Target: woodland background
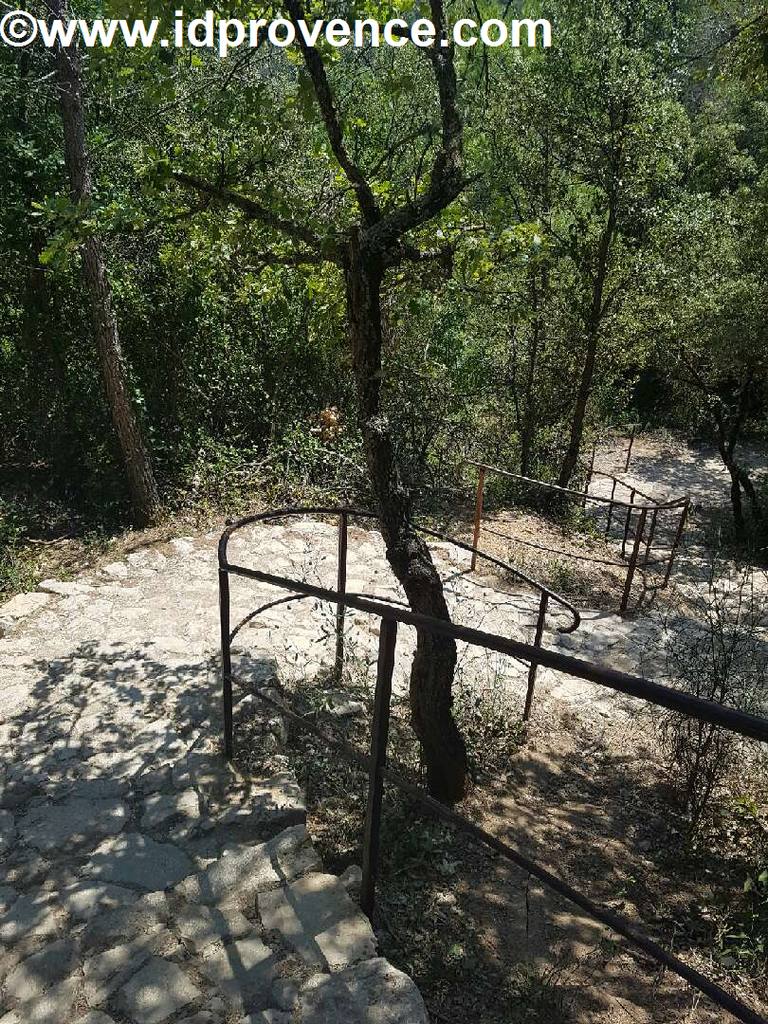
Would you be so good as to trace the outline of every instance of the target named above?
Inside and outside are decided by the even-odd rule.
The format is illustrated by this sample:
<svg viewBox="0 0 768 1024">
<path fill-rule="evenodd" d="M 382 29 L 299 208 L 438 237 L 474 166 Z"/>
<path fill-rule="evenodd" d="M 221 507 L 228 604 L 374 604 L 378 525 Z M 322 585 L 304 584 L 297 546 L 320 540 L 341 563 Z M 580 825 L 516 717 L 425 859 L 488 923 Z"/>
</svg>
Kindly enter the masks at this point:
<svg viewBox="0 0 768 1024">
<path fill-rule="evenodd" d="M 0 539 L 3 587 L 17 589 L 25 540 L 98 535 L 181 510 L 220 509 L 311 491 L 364 498 L 367 490 L 339 268 L 297 248 L 220 196 L 227 190 L 255 199 L 275 217 L 304 221 L 319 236 L 352 223 L 353 196 L 328 139 L 300 54 L 263 47 L 221 59 L 206 51 L 91 50 L 81 57 L 90 189 L 74 198 L 65 164 L 60 87 L 52 51 L 0 49 L 0 211 L 2 319 L 0 323 Z M 504 14 L 548 16 L 556 29 L 552 50 L 476 49 L 456 52 L 467 183 L 456 200 L 413 235 L 422 252 L 386 274 L 382 299 L 385 344 L 384 405 L 399 454 L 423 508 L 461 487 L 462 458 L 476 456 L 542 479 L 572 480 L 579 473 L 576 457 L 606 425 L 638 421 L 678 429 L 716 443 L 737 484 L 736 529 L 744 538 L 760 516 L 760 499 L 739 463 L 740 442 L 765 435 L 768 370 L 768 106 L 766 90 L 768 23 L 763 5 L 695 0 L 552 0 L 547 4 L 511 4 Z M 376 201 L 386 208 L 423 192 L 439 134 L 439 107 L 424 54 L 410 48 L 324 53 L 351 156 L 371 180 Z M 125 392 L 143 442 L 122 444 L 102 384 L 103 358 L 94 342 L 94 297 L 84 283 L 81 251 L 94 238 L 100 244 L 122 351 Z M 158 487 L 142 502 L 126 483 L 126 462 L 143 458 Z M 348 17 L 402 13 L 399 5 L 353 4 L 333 9 Z M 125 7 L 83 5 L 76 15 L 126 15 Z M 213 182 L 219 196 L 186 188 L 177 175 Z M 458 3 L 446 10 L 452 20 L 473 6 Z M 163 14 L 149 3 L 131 14 Z M 237 4 L 239 17 L 264 15 Z"/>
</svg>

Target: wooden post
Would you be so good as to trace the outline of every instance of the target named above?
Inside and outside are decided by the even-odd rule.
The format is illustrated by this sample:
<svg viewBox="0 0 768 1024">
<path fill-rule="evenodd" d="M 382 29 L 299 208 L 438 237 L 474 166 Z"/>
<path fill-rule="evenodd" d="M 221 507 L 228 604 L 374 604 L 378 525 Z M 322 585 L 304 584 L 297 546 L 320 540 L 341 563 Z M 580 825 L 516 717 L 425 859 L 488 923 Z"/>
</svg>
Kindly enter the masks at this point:
<svg viewBox="0 0 768 1024">
<path fill-rule="evenodd" d="M 620 614 L 624 615 L 627 610 L 630 598 L 632 584 L 637 564 L 639 551 L 645 529 L 647 513 L 647 509 L 643 508 L 640 514 L 637 529 L 635 536 L 632 553 L 630 558 L 622 600 L 620 607 Z"/>
<path fill-rule="evenodd" d="M 485 468 L 481 467 L 479 471 L 477 490 L 473 540 L 473 549 L 470 568 L 473 572 L 476 566 L 477 558 L 477 550 L 480 534 L 484 495 Z"/>
<path fill-rule="evenodd" d="M 346 594 L 347 559 L 348 537 L 348 514 L 345 510 L 340 515 L 338 530 L 337 588 L 337 592 L 342 596 Z M 337 604 L 336 621 L 336 636 L 335 673 L 337 679 L 341 678 L 344 660 L 344 630 L 346 607 L 340 600 Z"/>
<path fill-rule="evenodd" d="M 682 538 L 686 522 L 690 508 L 690 497 L 687 497 L 683 505 L 676 534 L 670 554 L 666 572 L 662 587 L 666 588 L 670 578 L 676 553 Z"/>
<path fill-rule="evenodd" d="M 538 666 L 538 664 L 532 661 L 529 667 L 527 692 L 523 716 L 523 721 L 528 722 L 531 712 Z M 534 641 L 534 646 L 538 648 L 541 644 L 549 596 L 547 592 L 543 592 L 541 597 Z"/>
<path fill-rule="evenodd" d="M 231 657 L 229 573 L 219 568 L 219 593 L 220 627 L 222 669 L 222 690 L 224 733 L 224 748 L 225 758 L 230 762 L 233 757 L 233 711 Z"/>
<path fill-rule="evenodd" d="M 387 748 L 394 663 L 397 634 L 397 621 L 385 618 L 381 622 L 371 745 L 371 761 L 362 863 L 362 877 L 360 901 L 361 908 L 368 918 L 372 920 L 375 904 L 375 889 L 379 860 L 383 787 L 382 771 L 385 766 Z"/>
</svg>

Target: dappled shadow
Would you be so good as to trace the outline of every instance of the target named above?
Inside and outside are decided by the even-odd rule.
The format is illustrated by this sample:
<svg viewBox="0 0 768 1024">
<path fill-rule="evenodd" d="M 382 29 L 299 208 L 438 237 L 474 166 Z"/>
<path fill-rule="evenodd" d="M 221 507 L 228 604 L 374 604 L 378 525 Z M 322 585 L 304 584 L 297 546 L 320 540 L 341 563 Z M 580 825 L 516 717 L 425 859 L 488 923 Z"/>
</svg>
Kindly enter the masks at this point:
<svg viewBox="0 0 768 1024">
<path fill-rule="evenodd" d="M 220 754 L 222 723 L 218 659 L 164 656 L 155 645 L 88 642 L 53 660 L 28 658 L 19 668 L 29 682 L 26 706 L 1 723 L 0 742 L 5 760 L 0 825 L 13 842 L 5 852 L 0 873 L 0 941 L 11 951 L 0 959 L 0 988 L 24 1020 L 43 1013 L 63 1024 L 79 1018 L 84 999 L 115 1012 L 108 990 L 80 966 L 87 960 L 129 942 L 131 975 L 150 957 L 178 951 L 178 936 L 168 930 L 187 895 L 178 885 L 191 885 L 189 905 L 227 900 L 235 892 L 256 891 L 259 873 L 269 869 L 273 883 L 285 882 L 288 865 L 299 871 L 317 864 L 314 855 L 287 861 L 287 846 L 306 843 L 303 826 L 292 839 L 290 825 L 304 823 L 305 812 L 295 781 L 285 774 L 258 781 L 234 773 Z M 265 947 L 257 969 L 244 961 L 242 948 L 232 941 L 216 952 L 217 985 L 243 1013 L 267 1008 L 280 954 Z M 239 657 L 242 698 L 275 672 L 274 661 Z M 257 920 L 239 934 L 252 931 L 248 955 L 260 955 L 260 927 Z M 220 873 L 215 901 L 207 865 Z M 260 845 L 280 832 L 274 849 Z M 190 1011 L 202 1005 L 193 998 Z"/>
<path fill-rule="evenodd" d="M 599 450 L 596 465 L 601 469 L 618 472 L 622 478 L 659 498 L 672 499 L 689 495 L 697 508 L 715 508 L 728 503 L 729 476 L 716 449 L 708 445 L 676 442 L 673 446 L 659 445 L 651 438 L 636 441 L 628 471 L 624 472 L 622 457 L 615 452 Z M 764 477 L 768 469 L 768 453 L 759 447 L 747 445 L 740 448 L 740 457 L 745 467 L 749 468 L 757 479 Z M 594 488 L 597 493 L 605 493 L 606 483 L 610 491 L 610 482 L 596 478 Z"/>
<path fill-rule="evenodd" d="M 595 1021 L 615 1023 L 636 1020 L 665 1024 L 692 1019 L 702 1022 L 731 1021 L 730 1015 L 702 1001 L 694 1019 L 687 1016 L 697 1000 L 684 983 L 669 973 L 660 978 L 656 965 L 523 871 L 442 826 L 424 824 L 416 807 L 391 799 L 384 832 L 386 870 L 381 883 L 381 923 L 385 931 L 385 955 L 414 964 L 414 976 L 439 1020 L 504 1022 Z M 739 895 L 745 867 L 731 850 L 712 851 L 703 881 L 700 867 L 686 870 L 663 779 L 646 758 L 619 752 L 590 733 L 569 738 L 538 731 L 535 748 L 522 747 L 512 761 L 508 775 L 475 790 L 463 809 L 468 816 L 599 903 L 623 914 L 685 959 L 709 948 L 715 936 L 701 909 L 719 892 Z M 659 907 L 675 907 L 674 918 L 659 917 Z"/>
</svg>

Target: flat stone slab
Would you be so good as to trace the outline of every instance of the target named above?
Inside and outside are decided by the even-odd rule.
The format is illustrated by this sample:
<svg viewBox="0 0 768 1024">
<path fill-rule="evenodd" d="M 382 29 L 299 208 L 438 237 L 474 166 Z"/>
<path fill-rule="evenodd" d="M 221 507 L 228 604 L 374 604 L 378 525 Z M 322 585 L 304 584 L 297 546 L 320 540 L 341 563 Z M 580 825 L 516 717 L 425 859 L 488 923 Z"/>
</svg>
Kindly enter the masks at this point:
<svg viewBox="0 0 768 1024">
<path fill-rule="evenodd" d="M 349 896 L 346 889 L 336 877 L 328 874 L 310 874 L 286 888 L 260 894 L 258 898 L 258 909 L 266 931 L 278 931 L 284 942 L 296 950 L 309 965 L 324 968 L 346 967 L 359 960 L 376 956 L 376 941 L 369 922 Z"/>
<path fill-rule="evenodd" d="M 198 794 L 195 789 L 190 788 L 181 792 L 168 794 L 156 793 L 149 796 L 144 803 L 144 810 L 140 823 L 141 827 L 150 829 L 159 827 L 169 820 L 179 816 L 189 820 L 196 820 L 200 815 Z"/>
<path fill-rule="evenodd" d="M 189 901 L 207 904 L 225 903 L 234 899 L 246 900 L 259 891 L 294 879 L 305 871 L 313 869 L 312 865 L 319 866 L 319 860 L 313 849 L 307 845 L 306 826 L 298 825 L 284 830 L 272 839 L 262 844 L 237 848 L 198 874 L 185 880 L 176 890 Z"/>
<path fill-rule="evenodd" d="M 0 606 L 0 617 L 12 620 L 20 619 L 32 614 L 47 605 L 51 599 L 51 595 L 42 593 L 34 593 L 30 592 L 17 595 Z"/>
<path fill-rule="evenodd" d="M 45 579 L 38 584 L 38 589 L 41 593 L 46 594 L 65 596 L 73 596 L 91 593 L 95 590 L 93 586 L 79 582 L 71 581 L 63 581 L 52 579 Z"/>
<path fill-rule="evenodd" d="M 108 883 L 84 881 L 70 886 L 63 890 L 59 897 L 70 916 L 79 921 L 86 921 L 109 910 L 135 902 L 137 895 L 134 891 L 121 886 Z"/>
<path fill-rule="evenodd" d="M 77 945 L 72 939 L 64 939 L 50 944 L 21 962 L 6 978 L 5 987 L 6 996 L 20 1003 L 25 1004 L 39 997 L 50 988 L 65 979 L 76 967 Z"/>
<path fill-rule="evenodd" d="M 14 903 L 18 896 L 17 892 L 13 887 L 5 885 L 0 885 L 0 911 L 5 911 Z"/>
<path fill-rule="evenodd" d="M 306 823 L 306 806 L 301 789 L 292 773 L 287 772 L 278 774 L 255 785 L 243 797 L 239 805 L 230 807 L 221 813 L 213 816 L 212 825 L 248 824 L 258 826 L 267 824 L 276 828 Z"/>
<path fill-rule="evenodd" d="M 164 890 L 176 884 L 195 870 L 195 866 L 188 856 L 175 846 L 159 843 L 139 833 L 126 833 L 101 844 L 92 856 L 83 873 L 101 880 L 148 891 Z"/>
<path fill-rule="evenodd" d="M 180 1010 L 200 997 L 201 993 L 177 965 L 161 958 L 157 957 L 151 959 L 121 990 L 118 997 L 118 1003 L 122 1011 L 136 1024 L 161 1024 Z"/>
<path fill-rule="evenodd" d="M 154 902 L 155 896 L 163 894 L 153 893 L 136 900 L 133 904 L 120 907 L 114 910 L 96 915 L 88 921 L 80 935 L 80 939 L 84 949 L 94 949 L 98 947 L 110 947 L 140 937 L 147 937 L 160 930 L 167 918 L 167 907 L 165 902 Z"/>
<path fill-rule="evenodd" d="M 78 977 L 74 976 L 67 979 L 49 989 L 42 994 L 25 1003 L 18 1014 L 18 1024 L 58 1024 L 70 1020 L 77 997 L 80 983 Z"/>
<path fill-rule="evenodd" d="M 84 993 L 89 1006 L 96 1007 L 103 1005 L 117 989 L 123 987 L 151 957 L 175 955 L 181 948 L 174 936 L 166 929 L 162 928 L 151 933 L 142 935 L 130 942 L 113 946 L 85 961 L 83 969 L 85 987 Z"/>
<path fill-rule="evenodd" d="M 56 933 L 62 920 L 62 912 L 51 895 L 22 895 L 13 903 L 8 911 L 0 917 L 0 942 L 9 945 L 28 935 L 48 936 Z"/>
<path fill-rule="evenodd" d="M 98 799 L 76 798 L 60 804 L 44 805 L 33 809 L 17 823 L 22 837 L 26 843 L 41 852 L 48 852 L 73 845 L 80 845 L 118 833 L 123 827 L 127 819 L 127 807 L 118 799 L 112 798 Z"/>
<path fill-rule="evenodd" d="M 4 852 L 11 847 L 16 835 L 16 828 L 13 814 L 9 811 L 4 810 L 0 810 L 0 853 Z"/>
<path fill-rule="evenodd" d="M 172 766 L 172 777 L 174 786 L 178 789 L 185 789 L 193 787 L 203 794 L 214 793 L 222 795 L 237 777 L 228 763 L 219 755 L 200 752 L 192 752 Z"/>
<path fill-rule="evenodd" d="M 185 907 L 175 915 L 175 925 L 184 942 L 197 953 L 214 942 L 226 939 L 241 938 L 252 930 L 252 925 L 245 916 L 233 909 L 191 905 Z"/>
<path fill-rule="evenodd" d="M 301 993 L 301 1024 L 416 1024 L 429 1024 L 427 1013 L 421 996 L 413 981 L 382 958 L 376 958 L 335 974 L 316 976 L 307 982 Z"/>
<path fill-rule="evenodd" d="M 271 989 L 276 978 L 277 957 L 259 938 L 248 938 L 216 949 L 198 963 L 198 968 L 216 987 L 221 996 L 235 1009 L 242 1013 L 266 1008 L 271 1000 Z"/>
</svg>

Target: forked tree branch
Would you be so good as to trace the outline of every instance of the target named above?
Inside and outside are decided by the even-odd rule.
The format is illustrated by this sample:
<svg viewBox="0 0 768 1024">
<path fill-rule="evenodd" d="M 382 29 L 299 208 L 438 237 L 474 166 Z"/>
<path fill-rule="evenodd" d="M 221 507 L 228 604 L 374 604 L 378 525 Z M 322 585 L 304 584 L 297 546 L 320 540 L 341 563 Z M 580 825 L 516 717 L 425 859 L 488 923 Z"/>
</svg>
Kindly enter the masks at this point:
<svg viewBox="0 0 768 1024">
<path fill-rule="evenodd" d="M 302 32 L 297 31 L 297 38 L 312 84 L 332 150 L 355 193 L 362 217 L 362 226 L 367 252 L 377 253 L 385 266 L 392 266 L 404 260 L 424 260 L 414 247 L 400 244 L 403 235 L 436 216 L 456 199 L 468 183 L 464 173 L 463 146 L 463 124 L 458 101 L 458 87 L 454 61 L 454 47 L 447 34 L 443 0 L 430 0 L 431 17 L 436 31 L 436 39 L 428 54 L 438 91 L 441 123 L 441 144 L 434 158 L 428 188 L 414 199 L 383 215 L 379 209 L 369 182 L 348 153 L 333 95 L 319 50 L 307 43 Z M 182 172 L 172 175 L 179 183 L 238 208 L 249 217 L 294 240 L 299 241 L 332 262 L 341 263 L 343 258 L 338 241 L 330 245 L 324 242 L 307 227 L 276 214 L 254 199 Z M 303 16 L 302 0 L 286 0 L 286 8 L 296 27 Z"/>
<path fill-rule="evenodd" d="M 384 252 L 405 233 L 433 218 L 457 198 L 467 183 L 464 174 L 463 147 L 463 126 L 458 99 L 458 87 L 454 59 L 454 46 L 447 36 L 443 0 L 430 0 L 431 19 L 436 29 L 436 40 L 428 52 L 438 90 L 441 120 L 441 144 L 433 163 L 429 184 L 424 193 L 385 216 L 369 234 L 369 243 Z"/>
<path fill-rule="evenodd" d="M 172 177 L 180 184 L 193 189 L 212 198 L 240 209 L 246 216 L 296 241 L 302 242 L 318 254 L 326 252 L 328 247 L 306 226 L 278 215 L 257 201 L 228 188 L 207 181 L 183 172 L 174 172 Z M 334 261 L 337 257 L 337 252 L 327 252 L 327 258 Z"/>
<path fill-rule="evenodd" d="M 300 0 L 286 0 L 286 8 L 297 30 L 297 41 L 302 53 L 306 67 L 311 79 L 332 151 L 354 190 L 365 226 L 377 223 L 381 215 L 369 183 L 360 169 L 349 155 L 345 145 L 343 131 L 321 55 L 315 47 L 307 43 L 302 32 L 298 30 L 298 23 L 305 17 Z"/>
</svg>

